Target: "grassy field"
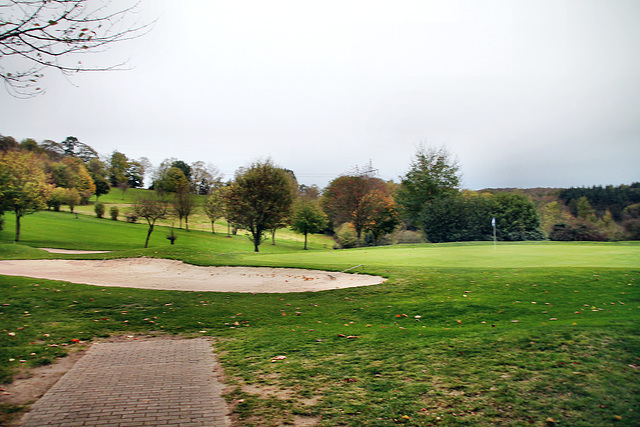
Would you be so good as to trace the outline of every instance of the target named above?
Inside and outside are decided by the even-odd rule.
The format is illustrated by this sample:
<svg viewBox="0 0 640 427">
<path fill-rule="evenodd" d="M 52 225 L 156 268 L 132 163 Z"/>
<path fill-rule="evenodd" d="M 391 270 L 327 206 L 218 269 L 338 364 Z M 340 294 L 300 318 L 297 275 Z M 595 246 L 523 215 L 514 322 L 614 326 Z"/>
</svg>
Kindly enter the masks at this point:
<svg viewBox="0 0 640 427">
<path fill-rule="evenodd" d="M 240 426 L 286 425 L 363 426 L 553 425 L 596 426 L 640 425 L 640 326 L 640 247 L 639 243 L 584 244 L 532 243 L 416 245 L 334 251 L 326 237 L 316 236 L 310 251 L 302 251 L 299 236 L 280 231 L 276 247 L 266 242 L 255 255 L 247 237 L 230 238 L 201 231 L 181 232 L 176 245 L 170 247 L 163 228 L 155 232 L 150 249 L 141 249 L 146 226 L 45 211 L 25 218 L 23 245 L 12 244 L 11 216 L 7 214 L 5 231 L 0 232 L 0 258 L 45 258 L 53 256 L 29 246 L 117 250 L 108 256 L 152 256 L 174 258 L 201 265 L 275 265 L 341 270 L 363 264 L 353 271 L 383 275 L 390 279 L 382 285 L 316 293 L 254 294 L 154 291 L 125 288 L 105 288 L 45 280 L 0 276 L 0 375 L 8 381 L 17 368 L 49 363 L 73 347 L 97 337 L 128 333 L 203 335 L 212 336 L 231 389 L 226 397 L 234 403 Z"/>
</svg>

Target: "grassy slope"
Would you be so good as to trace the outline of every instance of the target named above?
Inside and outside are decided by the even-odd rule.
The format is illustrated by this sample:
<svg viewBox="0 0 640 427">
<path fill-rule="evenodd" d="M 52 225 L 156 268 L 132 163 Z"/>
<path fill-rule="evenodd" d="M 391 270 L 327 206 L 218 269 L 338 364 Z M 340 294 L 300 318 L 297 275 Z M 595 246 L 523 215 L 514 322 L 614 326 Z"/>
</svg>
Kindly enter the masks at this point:
<svg viewBox="0 0 640 427">
<path fill-rule="evenodd" d="M 36 247 L 48 247 L 68 249 L 117 250 L 135 250 L 143 248 L 148 226 L 144 221 L 134 224 L 86 215 L 74 215 L 68 212 L 43 211 L 24 217 L 21 222 L 21 244 Z M 240 233 L 232 238 L 226 238 L 226 224 L 222 227 L 218 224 L 216 233 L 212 235 L 209 223 L 205 231 L 175 229 L 178 239 L 174 248 L 169 248 L 169 241 L 165 238 L 171 228 L 164 226 L 155 226 L 149 245 L 154 251 L 172 249 L 179 250 L 185 248 L 197 252 L 233 253 L 239 251 L 252 251 L 252 247 L 248 239 Z M 286 230 L 279 230 L 276 236 L 276 246 L 271 245 L 271 240 L 265 242 L 260 248 L 262 252 L 298 251 L 302 246 L 303 239 L 298 235 Z M 15 220 L 12 215 L 6 214 L 4 229 L 0 234 L 0 243 L 11 243 L 14 239 Z M 326 236 L 312 236 L 310 240 L 310 249 L 330 248 L 334 242 Z"/>
<path fill-rule="evenodd" d="M 299 251 L 299 242 L 282 240 L 274 247 L 265 243 L 260 254 L 252 254 L 250 242 L 245 237 L 227 238 L 199 232 L 182 233 L 175 248 L 168 245 L 162 230 L 149 250 L 139 250 L 146 226 L 45 212 L 30 216 L 25 231 L 25 244 L 104 250 L 107 243 L 120 250 L 112 256 L 139 254 L 177 258 L 204 265 L 229 264 L 299 266 L 340 270 L 364 263 L 355 271 L 382 274 L 391 279 L 383 285 L 327 292 L 274 295 L 153 291 L 124 288 L 112 289 L 25 278 L 0 277 L 0 360 L 16 359 L 0 366 L 0 373 L 10 377 L 13 367 L 46 363 L 65 352 L 65 344 L 121 332 L 204 334 L 219 337 L 217 346 L 229 383 L 238 386 L 228 397 L 245 400 L 235 406 L 242 425 L 274 425 L 300 417 L 321 417 L 322 425 L 524 425 L 543 425 L 552 417 L 555 425 L 632 425 L 640 423 L 639 339 L 640 279 L 640 244 L 503 244 L 494 249 L 491 244 L 424 245 L 325 252 L 322 240 L 310 252 Z M 0 244 L 0 258 L 51 256 L 22 245 Z M 13 234 L 3 231 L 1 240 L 9 242 Z M 275 355 L 286 355 L 287 360 L 271 362 Z M 92 235 L 90 229 L 105 227 Z"/>
</svg>

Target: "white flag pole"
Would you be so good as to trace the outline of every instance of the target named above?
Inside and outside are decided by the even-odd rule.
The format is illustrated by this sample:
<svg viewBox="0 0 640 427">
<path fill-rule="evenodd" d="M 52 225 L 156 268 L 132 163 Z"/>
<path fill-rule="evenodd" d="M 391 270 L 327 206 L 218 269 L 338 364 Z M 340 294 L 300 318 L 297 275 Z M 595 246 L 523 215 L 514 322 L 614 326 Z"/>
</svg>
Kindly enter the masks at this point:
<svg viewBox="0 0 640 427">
<path fill-rule="evenodd" d="M 494 250 L 496 246 L 497 237 L 496 230 L 496 221 L 494 216 L 492 219 L 493 234 L 494 242 Z"/>
</svg>

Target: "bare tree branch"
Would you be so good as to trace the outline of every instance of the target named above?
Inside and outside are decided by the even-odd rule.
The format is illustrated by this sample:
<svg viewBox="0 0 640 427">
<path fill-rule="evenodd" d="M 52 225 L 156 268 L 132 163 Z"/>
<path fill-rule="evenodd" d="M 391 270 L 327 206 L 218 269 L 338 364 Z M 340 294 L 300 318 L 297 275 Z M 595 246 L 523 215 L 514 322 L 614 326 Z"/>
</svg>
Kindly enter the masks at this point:
<svg viewBox="0 0 640 427">
<path fill-rule="evenodd" d="M 38 84 L 47 69 L 57 69 L 66 76 L 80 72 L 117 70 L 126 69 L 126 62 L 104 66 L 87 66 L 78 59 L 78 54 L 103 52 L 114 43 L 133 39 L 139 37 L 149 31 L 153 23 L 140 23 L 135 19 L 138 12 L 139 1 L 125 8 L 119 7 L 120 2 L 105 0 L 0 0 L 0 75 L 9 93 L 18 97 L 31 97 L 45 92 Z M 7 65 L 10 57 L 22 58 L 16 62 L 23 65 Z"/>
</svg>

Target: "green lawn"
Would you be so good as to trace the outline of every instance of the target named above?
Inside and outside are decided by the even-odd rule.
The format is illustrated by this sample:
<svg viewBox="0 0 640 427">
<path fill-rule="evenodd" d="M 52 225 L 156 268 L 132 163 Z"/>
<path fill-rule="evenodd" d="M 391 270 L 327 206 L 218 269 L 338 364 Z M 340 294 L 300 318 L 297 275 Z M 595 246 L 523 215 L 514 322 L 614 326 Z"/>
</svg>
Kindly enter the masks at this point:
<svg viewBox="0 0 640 427">
<path fill-rule="evenodd" d="M 148 226 L 144 220 L 134 224 L 81 214 L 77 216 L 68 212 L 42 211 L 22 218 L 20 244 L 36 247 L 49 247 L 66 249 L 95 250 L 111 250 L 118 251 L 143 249 Z M 253 245 L 241 231 L 237 236 L 227 237 L 226 222 L 217 224 L 216 234 L 211 233 L 210 223 L 204 231 L 196 230 L 188 231 L 176 228 L 175 232 L 178 236 L 175 247 L 171 248 L 166 237 L 170 230 L 168 226 L 156 226 L 150 240 L 149 250 L 143 252 L 146 256 L 160 250 L 178 250 L 188 248 L 190 252 L 227 253 L 253 251 Z M 279 230 L 276 235 L 276 246 L 272 245 L 270 239 L 261 245 L 260 250 L 266 253 L 272 252 L 293 251 L 297 252 L 303 247 L 303 237 L 287 230 Z M 4 228 L 0 233 L 0 243 L 12 243 L 15 237 L 15 217 L 6 213 Z M 333 244 L 332 239 L 326 236 L 313 236 L 309 243 L 312 250 L 331 248 Z"/>
<path fill-rule="evenodd" d="M 1 234 L 0 258 L 51 257 L 26 245 L 118 250 L 109 256 L 143 255 L 175 258 L 202 265 L 277 265 L 341 270 L 363 264 L 354 271 L 384 275 L 390 279 L 382 285 L 316 293 L 254 294 L 155 291 L 126 288 L 107 288 L 35 279 L 0 276 L 0 361 L 0 374 L 8 380 L 15 368 L 49 363 L 82 340 L 124 333 L 207 335 L 216 339 L 216 349 L 232 390 L 228 395 L 242 426 L 314 422 L 324 426 L 531 425 L 604 426 L 640 425 L 640 288 L 640 245 L 633 243 L 578 244 L 538 243 L 481 243 L 403 246 L 334 251 L 326 239 L 318 236 L 311 251 L 303 251 L 295 235 L 283 232 L 275 247 L 266 242 L 255 255 L 247 237 L 229 238 L 204 232 L 181 232 L 176 246 L 171 247 L 159 229 L 149 250 L 140 250 L 146 227 L 62 213 L 42 212 L 26 218 L 23 245 L 11 244 L 10 215 Z M 273 361 L 276 355 L 287 359 Z"/>
</svg>

